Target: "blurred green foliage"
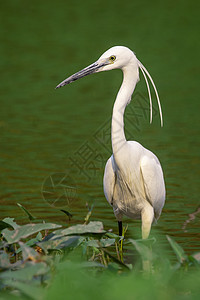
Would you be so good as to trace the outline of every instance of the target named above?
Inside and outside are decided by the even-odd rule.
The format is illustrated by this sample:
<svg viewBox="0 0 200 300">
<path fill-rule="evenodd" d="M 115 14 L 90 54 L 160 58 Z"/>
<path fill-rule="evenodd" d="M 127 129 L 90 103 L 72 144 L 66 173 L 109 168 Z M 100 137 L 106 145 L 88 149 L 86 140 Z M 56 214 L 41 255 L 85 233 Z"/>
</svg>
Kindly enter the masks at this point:
<svg viewBox="0 0 200 300">
<path fill-rule="evenodd" d="M 200 276 L 200 252 L 188 257 L 185 252 L 169 235 L 167 238 L 178 260 L 173 261 L 159 245 L 155 238 L 146 240 L 123 239 L 123 251 L 120 246 L 121 241 L 117 235 L 104 231 L 102 222 L 96 221 L 91 221 L 87 224 L 80 224 L 65 228 L 61 228 L 50 232 L 47 229 L 62 227 L 60 225 L 45 223 L 28 224 L 20 226 L 11 218 L 2 219 L 5 228 L 1 230 L 0 253 L 0 291 L 2 299 L 11 297 L 23 299 L 62 299 L 66 298 L 71 299 L 103 299 L 122 299 L 161 299 L 197 299 L 199 295 Z M 134 257 L 131 262 L 127 263 L 128 256 L 126 252 L 128 244 L 132 244 L 131 252 Z M 35 229 L 27 234 L 28 226 Z"/>
</svg>

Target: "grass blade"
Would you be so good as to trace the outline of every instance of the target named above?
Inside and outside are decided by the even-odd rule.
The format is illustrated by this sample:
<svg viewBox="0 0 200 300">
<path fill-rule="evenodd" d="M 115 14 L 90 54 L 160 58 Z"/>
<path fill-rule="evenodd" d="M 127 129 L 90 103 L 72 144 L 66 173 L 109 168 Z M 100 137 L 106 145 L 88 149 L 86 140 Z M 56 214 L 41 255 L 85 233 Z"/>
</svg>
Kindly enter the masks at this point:
<svg viewBox="0 0 200 300">
<path fill-rule="evenodd" d="M 29 219 L 31 221 L 36 219 L 26 208 L 19 203 L 16 204 L 25 212 Z"/>
<path fill-rule="evenodd" d="M 188 256 L 185 253 L 182 247 L 170 237 L 167 235 L 166 234 L 167 239 L 169 242 L 176 255 L 178 260 L 181 264 L 186 261 L 188 260 Z"/>
</svg>

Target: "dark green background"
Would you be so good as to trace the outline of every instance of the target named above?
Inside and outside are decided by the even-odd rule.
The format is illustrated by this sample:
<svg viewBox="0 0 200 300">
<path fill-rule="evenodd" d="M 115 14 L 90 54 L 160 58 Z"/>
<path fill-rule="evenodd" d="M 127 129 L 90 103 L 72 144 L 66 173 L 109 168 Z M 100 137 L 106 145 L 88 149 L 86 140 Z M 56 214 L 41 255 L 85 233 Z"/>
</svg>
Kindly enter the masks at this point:
<svg viewBox="0 0 200 300">
<path fill-rule="evenodd" d="M 163 234 L 174 235 L 183 245 L 186 250 L 190 252 L 199 249 L 199 212 L 194 215 L 195 219 L 185 224 L 190 215 L 196 211 L 199 205 L 199 69 L 199 54 L 200 50 L 199 37 L 199 1 L 193 1 L 86 1 L 0 1 L 0 30 L 1 36 L 0 51 L 1 91 L 0 106 L 0 194 L 1 216 L 12 216 L 23 221 L 25 217 L 16 205 L 17 201 L 29 209 L 36 216 L 49 220 L 64 222 L 66 218 L 61 212 L 44 201 L 41 194 L 42 183 L 50 174 L 58 172 L 68 172 L 78 188 L 79 200 L 70 204 L 70 210 L 74 212 L 74 220 L 82 221 L 87 211 L 85 204 L 88 201 L 96 204 L 91 218 L 103 220 L 108 228 L 112 227 L 116 231 L 116 224 L 113 214 L 104 197 L 102 187 L 103 166 L 98 168 L 91 180 L 79 172 L 78 168 L 70 164 L 69 156 L 75 157 L 76 153 L 85 142 L 92 144 L 102 156 L 105 163 L 110 154 L 100 145 L 93 143 L 94 133 L 111 118 L 113 102 L 122 79 L 121 71 L 107 72 L 88 77 L 59 90 L 54 89 L 57 84 L 68 76 L 96 60 L 105 50 L 115 45 L 124 45 L 132 49 L 147 68 L 154 79 L 160 95 L 164 117 L 164 127 L 160 128 L 158 116 L 155 117 L 153 124 L 149 125 L 148 118 L 140 118 L 139 129 L 135 130 L 130 120 L 126 121 L 126 130 L 133 133 L 132 138 L 140 142 L 158 156 L 164 169 L 167 191 L 166 204 L 158 224 L 154 229 Z M 135 92 L 140 99 L 148 96 L 142 75 Z M 129 221 L 130 228 L 139 228 L 140 222 Z M 127 109 L 132 110 L 137 103 L 137 96 Z M 154 96 L 154 108 L 158 108 Z"/>
</svg>

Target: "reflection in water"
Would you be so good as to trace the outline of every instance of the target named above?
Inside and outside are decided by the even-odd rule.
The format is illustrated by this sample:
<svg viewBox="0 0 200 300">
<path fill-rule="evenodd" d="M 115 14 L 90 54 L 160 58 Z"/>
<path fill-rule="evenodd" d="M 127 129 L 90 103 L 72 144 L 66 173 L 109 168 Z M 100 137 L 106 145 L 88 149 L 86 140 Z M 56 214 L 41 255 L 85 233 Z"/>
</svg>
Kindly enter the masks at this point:
<svg viewBox="0 0 200 300">
<path fill-rule="evenodd" d="M 182 228 L 184 231 L 185 232 L 189 231 L 187 230 L 187 226 L 190 222 L 194 221 L 198 214 L 200 214 L 200 207 L 198 207 L 196 211 L 188 215 L 189 217 L 184 223 L 182 227 Z"/>
</svg>

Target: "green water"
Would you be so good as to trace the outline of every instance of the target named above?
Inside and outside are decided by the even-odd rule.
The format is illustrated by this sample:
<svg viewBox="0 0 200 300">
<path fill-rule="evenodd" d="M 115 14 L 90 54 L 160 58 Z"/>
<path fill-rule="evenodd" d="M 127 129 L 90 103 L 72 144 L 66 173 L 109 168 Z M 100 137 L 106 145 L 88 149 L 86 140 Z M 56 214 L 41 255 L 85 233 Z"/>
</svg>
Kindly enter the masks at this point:
<svg viewBox="0 0 200 300">
<path fill-rule="evenodd" d="M 36 1 L 32 2 L 12 0 L 0 3 L 1 38 L 0 55 L 1 83 L 0 114 L 0 195 L 1 217 L 11 216 L 22 222 L 26 220 L 24 213 L 15 205 L 18 201 L 39 218 L 62 223 L 66 222 L 66 217 L 58 208 L 68 209 L 73 215 L 71 222 L 83 221 L 88 210 L 85 204 L 94 205 L 91 219 L 103 220 L 107 228 L 118 229 L 112 210 L 107 203 L 103 194 L 102 183 L 104 165 L 111 153 L 109 130 L 113 102 L 122 79 L 121 71 L 107 72 L 87 77 L 73 84 L 58 90 L 54 89 L 57 84 L 68 76 L 96 60 L 105 50 L 114 45 L 125 45 L 135 51 L 138 57 L 148 69 L 155 80 L 161 99 L 164 116 L 164 127 L 160 128 L 156 102 L 154 97 L 154 122 L 150 126 L 149 121 L 146 89 L 142 75 L 131 103 L 127 108 L 125 122 L 127 139 L 136 139 L 159 157 L 164 170 L 167 192 L 166 204 L 157 226 L 153 227 L 152 234 L 158 233 L 165 244 L 165 234 L 173 235 L 189 254 L 200 249 L 199 179 L 199 80 L 199 27 L 199 3 L 195 1 L 168 1 L 164 4 L 160 1 L 83 1 Z M 65 184 L 75 187 L 76 195 L 74 201 L 70 201 L 67 207 L 62 206 L 69 200 L 64 196 L 52 206 L 51 197 L 44 200 L 41 192 L 49 188 L 50 174 L 55 182 L 61 178 L 67 175 Z M 137 237 L 140 222 L 125 220 L 133 232 Z M 63 190 L 61 186 L 55 195 L 63 196 Z"/>
</svg>

